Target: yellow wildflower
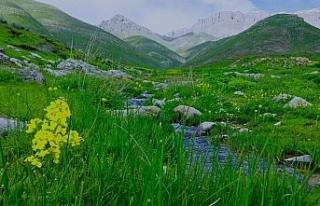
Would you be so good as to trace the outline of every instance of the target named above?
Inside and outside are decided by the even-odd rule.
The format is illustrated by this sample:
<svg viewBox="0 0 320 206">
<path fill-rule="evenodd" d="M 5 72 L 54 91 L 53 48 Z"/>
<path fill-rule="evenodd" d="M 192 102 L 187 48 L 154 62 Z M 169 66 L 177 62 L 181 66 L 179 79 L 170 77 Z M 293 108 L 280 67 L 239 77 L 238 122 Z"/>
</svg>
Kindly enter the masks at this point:
<svg viewBox="0 0 320 206">
<path fill-rule="evenodd" d="M 79 136 L 78 132 L 72 130 L 68 133 L 68 119 L 71 115 L 71 113 L 68 104 L 64 101 L 59 99 L 51 102 L 49 106 L 45 108 L 46 113 L 45 117 L 46 118 L 42 120 L 38 118 L 31 120 L 27 127 L 27 132 L 31 133 L 35 132 L 34 137 L 32 141 L 32 150 L 34 151 L 34 155 L 31 155 L 24 160 L 37 167 L 42 167 L 41 160 L 46 156 L 51 155 L 54 163 L 59 163 L 61 154 L 61 147 L 67 144 L 69 140 L 71 146 L 78 146 L 83 140 L 81 136 Z"/>
<path fill-rule="evenodd" d="M 51 153 L 47 150 L 41 150 L 41 151 L 36 153 L 35 156 L 40 157 L 44 157 L 49 154 Z"/>
<path fill-rule="evenodd" d="M 42 122 L 42 120 L 38 118 L 37 118 L 30 120 L 30 122 L 31 123 L 27 124 L 27 131 L 25 132 L 30 133 L 34 132 L 34 131 L 37 127 L 38 124 Z"/>
<path fill-rule="evenodd" d="M 28 162 L 33 165 L 39 168 L 43 167 L 42 166 L 42 164 L 39 159 L 32 155 L 32 156 L 27 157 L 25 160 L 27 162 Z"/>
</svg>

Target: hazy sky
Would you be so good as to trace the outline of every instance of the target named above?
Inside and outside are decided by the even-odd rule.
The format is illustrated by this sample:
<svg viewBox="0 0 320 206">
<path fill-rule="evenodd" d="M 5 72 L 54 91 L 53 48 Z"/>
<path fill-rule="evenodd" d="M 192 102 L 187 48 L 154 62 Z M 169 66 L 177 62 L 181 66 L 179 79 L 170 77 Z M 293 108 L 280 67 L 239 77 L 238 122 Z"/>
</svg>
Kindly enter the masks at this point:
<svg viewBox="0 0 320 206">
<path fill-rule="evenodd" d="M 299 10 L 305 10 L 320 7 L 320 0 L 38 0 L 55 6 L 73 16 L 84 21 L 95 25 L 99 24 L 102 20 L 107 20 L 117 14 L 121 14 L 129 18 L 135 22 L 152 30 L 161 34 L 168 32 L 175 29 L 183 28 L 192 26 L 199 18 L 205 18 L 211 13 L 224 10 L 233 11 L 264 10 L 270 13 L 281 12 L 295 12 Z"/>
</svg>

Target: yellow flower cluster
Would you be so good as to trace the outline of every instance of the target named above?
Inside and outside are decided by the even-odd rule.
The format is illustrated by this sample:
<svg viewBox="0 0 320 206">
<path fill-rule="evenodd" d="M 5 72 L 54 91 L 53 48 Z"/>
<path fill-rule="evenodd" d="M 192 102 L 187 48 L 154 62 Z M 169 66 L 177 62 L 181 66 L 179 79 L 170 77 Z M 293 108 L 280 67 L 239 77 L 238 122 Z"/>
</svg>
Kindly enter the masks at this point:
<svg viewBox="0 0 320 206">
<path fill-rule="evenodd" d="M 32 119 L 28 125 L 27 123 L 27 133 L 35 133 L 32 142 L 32 149 L 35 153 L 24 160 L 39 168 L 42 167 L 42 159 L 48 155 L 52 155 L 53 161 L 55 163 L 59 163 L 61 151 L 61 147 L 69 143 L 72 147 L 80 145 L 83 140 L 81 136 L 79 136 L 78 132 L 72 130 L 68 132 L 68 119 L 71 115 L 71 113 L 68 104 L 64 101 L 59 99 L 50 103 L 50 105 L 45 109 L 46 113 L 44 120 L 38 118 Z"/>
</svg>

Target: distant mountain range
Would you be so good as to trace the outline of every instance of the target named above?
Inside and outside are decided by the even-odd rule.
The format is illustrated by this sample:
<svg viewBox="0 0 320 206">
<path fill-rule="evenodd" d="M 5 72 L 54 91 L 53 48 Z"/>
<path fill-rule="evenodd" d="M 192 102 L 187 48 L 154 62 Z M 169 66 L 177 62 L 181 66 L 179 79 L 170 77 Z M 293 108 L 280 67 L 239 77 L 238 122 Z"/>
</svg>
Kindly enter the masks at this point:
<svg viewBox="0 0 320 206">
<path fill-rule="evenodd" d="M 200 33 L 194 34 L 196 33 L 190 32 L 186 33 L 178 37 L 173 37 L 163 36 L 159 34 L 155 33 L 148 29 L 144 27 L 137 24 L 128 18 L 122 15 L 118 14 L 108 20 L 102 21 L 98 26 L 108 32 L 122 39 L 134 36 L 141 36 L 146 37 L 158 43 L 179 54 L 183 56 L 183 52 L 195 46 L 208 41 L 213 41 L 217 40 L 217 38 L 208 34 L 204 33 Z"/>
<path fill-rule="evenodd" d="M 198 66 L 211 64 L 218 61 L 229 59 L 237 59 L 249 56 L 262 56 L 284 54 L 299 55 L 303 54 L 303 55 L 315 53 L 320 54 L 320 29 L 317 28 L 305 22 L 304 19 L 296 15 L 282 14 L 278 14 L 260 21 L 248 29 L 237 35 L 222 39 L 215 42 L 207 42 L 191 49 L 187 51 L 188 56 L 187 63 L 183 66 Z"/>
<path fill-rule="evenodd" d="M 133 36 L 144 36 L 168 48 L 184 57 L 188 56 L 189 49 L 208 41 L 213 41 L 238 34 L 249 28 L 261 20 L 268 18 L 270 14 L 264 11 L 239 12 L 223 11 L 221 12 L 213 13 L 208 17 L 197 21 L 192 27 L 173 31 L 163 35 L 157 34 L 150 30 L 135 23 L 131 20 L 119 14 L 108 20 L 101 22 L 99 27 L 122 39 Z M 304 18 L 306 22 L 317 27 L 320 27 L 320 9 L 311 9 L 313 10 L 299 11 L 295 13 Z"/>
<path fill-rule="evenodd" d="M 212 13 L 209 17 L 202 19 L 198 20 L 191 28 L 188 28 L 172 31 L 164 35 L 171 38 L 176 38 L 180 36 L 191 32 L 196 34 L 199 33 L 206 33 L 213 36 L 217 37 L 221 39 L 227 37 L 237 34 L 247 29 L 259 21 L 271 16 L 270 14 L 264 11 L 237 12 L 225 11 L 220 12 Z M 308 23 L 316 27 L 320 28 L 320 7 L 315 9 L 299 11 L 294 13 L 303 18 Z"/>
<path fill-rule="evenodd" d="M 91 25 L 74 18 L 52 6 L 32 0 L 0 0 L 0 18 L 6 21 L 15 27 L 24 27 L 32 32 L 47 38 L 56 40 L 57 44 L 62 43 L 70 49 L 70 54 L 75 49 L 80 50 L 85 54 L 95 55 L 118 63 L 154 68 L 166 68 L 184 66 L 198 66 L 211 64 L 215 62 L 227 59 L 237 59 L 247 56 L 261 56 L 283 54 L 293 54 L 320 53 L 320 30 L 315 27 L 320 27 L 320 8 L 306 11 L 299 11 L 295 15 L 281 14 L 271 16 L 265 12 L 260 11 L 254 12 L 219 12 L 211 15 L 207 18 L 200 20 L 190 28 L 172 32 L 165 35 L 161 35 L 137 24 L 122 15 L 116 15 L 111 19 L 103 22 L 98 26 Z M 12 38 L 3 34 L 0 38 Z M 28 47 L 28 42 L 24 42 L 24 47 Z M 67 53 L 64 47 L 63 55 Z"/>
</svg>

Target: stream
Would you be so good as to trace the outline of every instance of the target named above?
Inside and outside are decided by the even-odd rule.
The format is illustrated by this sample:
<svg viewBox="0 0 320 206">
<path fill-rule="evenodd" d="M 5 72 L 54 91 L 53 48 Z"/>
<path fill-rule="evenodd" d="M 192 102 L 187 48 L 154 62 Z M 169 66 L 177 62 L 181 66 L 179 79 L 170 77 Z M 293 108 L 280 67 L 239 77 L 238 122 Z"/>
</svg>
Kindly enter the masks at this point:
<svg viewBox="0 0 320 206">
<path fill-rule="evenodd" d="M 263 159 L 259 159 L 252 154 L 248 154 L 244 157 L 239 158 L 240 154 L 231 149 L 225 144 L 222 142 L 216 145 L 211 144 L 208 137 L 201 134 L 198 127 L 192 126 L 184 126 L 176 123 L 172 124 L 172 125 L 176 133 L 183 134 L 183 148 L 187 155 L 187 161 L 190 166 L 192 166 L 200 162 L 203 164 L 203 172 L 210 172 L 213 166 L 217 166 L 217 165 L 221 168 L 227 165 L 232 167 L 236 170 L 241 168 L 245 175 L 246 174 L 250 173 L 250 169 L 254 171 L 258 171 L 258 173 L 262 173 L 268 169 L 272 169 L 279 173 L 279 178 L 283 172 L 288 175 L 294 176 L 301 182 L 305 181 L 305 176 L 294 168 L 289 165 L 285 164 L 270 164 L 267 160 Z M 308 187 L 311 189 L 316 187 L 320 187 L 320 174 L 313 174 L 309 179 L 308 183 Z M 133 107 L 141 107 L 147 99 L 136 99 L 134 98 L 127 101 L 127 105 Z"/>
</svg>

